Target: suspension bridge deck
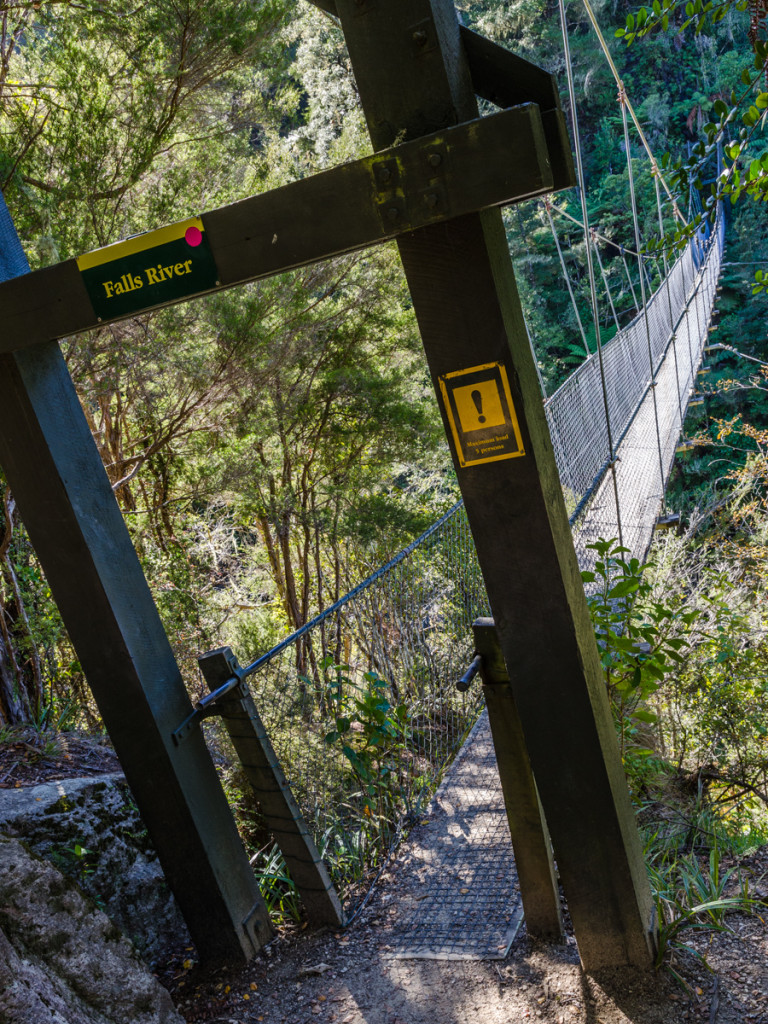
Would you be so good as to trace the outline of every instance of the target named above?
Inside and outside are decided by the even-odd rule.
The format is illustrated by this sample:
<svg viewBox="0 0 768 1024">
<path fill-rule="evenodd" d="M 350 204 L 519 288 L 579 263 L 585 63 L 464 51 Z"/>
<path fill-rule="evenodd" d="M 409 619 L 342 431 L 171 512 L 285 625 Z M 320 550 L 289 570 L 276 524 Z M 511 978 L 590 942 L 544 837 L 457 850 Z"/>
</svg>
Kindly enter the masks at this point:
<svg viewBox="0 0 768 1024">
<path fill-rule="evenodd" d="M 400 884 L 398 900 L 390 924 L 391 934 L 387 937 L 391 957 L 406 959 L 504 959 L 522 923 L 523 913 L 513 853 L 487 712 L 483 712 L 430 804 L 425 820 L 412 832 L 398 870 Z"/>
</svg>

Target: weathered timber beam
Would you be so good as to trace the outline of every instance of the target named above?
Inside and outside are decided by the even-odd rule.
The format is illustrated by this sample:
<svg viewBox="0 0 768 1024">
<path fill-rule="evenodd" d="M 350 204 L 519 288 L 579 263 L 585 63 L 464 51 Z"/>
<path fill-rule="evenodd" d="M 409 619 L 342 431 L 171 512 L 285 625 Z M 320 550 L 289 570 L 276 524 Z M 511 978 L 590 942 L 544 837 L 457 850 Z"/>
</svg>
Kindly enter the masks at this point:
<svg viewBox="0 0 768 1024">
<path fill-rule="evenodd" d="M 541 940 L 563 942 L 563 922 L 549 834 L 540 803 L 508 674 L 492 618 L 479 618 L 473 624 L 475 649 L 481 657 L 481 677 L 513 847 L 527 931 L 530 936 Z"/>
<path fill-rule="evenodd" d="M 518 56 L 496 43 L 461 25 L 460 36 L 471 78 L 472 88 L 477 95 L 500 107 L 504 108 L 528 102 L 536 103 L 541 108 L 552 170 L 554 191 L 571 187 L 576 183 L 569 138 L 561 105 L 555 76 L 537 65 Z M 332 16 L 339 17 L 335 0 L 309 0 L 316 6 Z"/>
<path fill-rule="evenodd" d="M 338 15 L 335 0 L 310 0 L 311 3 L 328 14 L 334 17 L 338 17 Z"/>
<path fill-rule="evenodd" d="M 268 914 L 211 759 L 200 732 L 180 749 L 171 742 L 172 729 L 189 715 L 192 705 L 58 344 L 52 340 L 24 351 L 0 355 L 0 463 L 67 629 L 165 873 L 200 955 L 210 962 L 248 960 L 272 935 Z M 0 195 L 0 278 L 26 273 L 28 265 L 3 200 Z"/>
<path fill-rule="evenodd" d="M 397 235 L 478 209 L 502 205 L 553 190 L 541 113 L 534 104 L 525 104 L 490 118 L 480 119 L 406 143 L 228 207 L 203 217 L 224 286 L 392 239 Z M 523 144 L 531 146 L 531 159 L 524 164 L 514 158 Z M 492 151 L 495 160 L 486 159 Z"/>
<path fill-rule="evenodd" d="M 554 191 L 572 187 L 576 182 L 570 142 L 561 105 L 555 76 L 542 68 L 518 56 L 481 35 L 462 26 L 460 35 L 469 67 L 473 89 L 477 95 L 502 108 L 510 107 L 525 102 L 534 102 L 541 108 L 552 169 Z"/>
<path fill-rule="evenodd" d="M 268 276 L 326 258 L 368 247 L 409 231 L 484 208 L 502 205 L 554 190 L 546 139 L 552 128 L 544 124 L 538 106 L 527 103 L 492 116 L 447 128 L 430 136 L 388 148 L 371 156 L 206 213 L 200 218 L 215 265 L 214 281 L 180 295 L 177 290 L 165 300 L 148 286 L 136 290 L 133 308 L 110 317 L 103 307 L 109 307 L 127 264 L 141 272 L 140 247 L 145 246 L 148 260 L 155 264 L 174 226 L 87 255 L 90 295 L 77 260 L 70 260 L 0 284 L 0 352 L 76 334 L 141 312 Z M 175 246 L 169 263 L 183 269 L 178 250 L 181 238 L 165 247 Z M 150 247 L 156 234 L 162 244 Z M 92 299 L 93 288 L 104 289 Z"/>
<path fill-rule="evenodd" d="M 568 135 L 562 115 L 557 81 L 554 75 L 468 28 L 460 26 L 460 35 L 471 77 L 472 87 L 477 95 L 502 108 L 529 102 L 537 103 L 544 115 L 557 110 L 560 114 L 544 120 L 549 126 L 547 137 L 552 162 L 555 190 L 575 185 L 575 176 Z M 339 17 L 335 0 L 310 0 L 314 5 L 330 15 Z"/>
<path fill-rule="evenodd" d="M 469 67 L 473 89 L 477 95 L 502 108 L 518 105 L 523 102 L 535 102 L 544 110 L 560 108 L 560 99 L 555 76 L 539 66 L 518 56 L 500 45 L 469 29 L 462 27 L 460 35 Z"/>
<path fill-rule="evenodd" d="M 300 893 L 309 922 L 315 926 L 341 926 L 344 922 L 343 910 L 327 869 L 312 837 L 267 733 L 247 684 L 243 683 L 220 700 L 217 707 L 247 778 L 253 789 L 264 822 L 279 846 L 291 877 Z M 234 677 L 239 678 L 240 667 L 231 649 L 224 646 L 198 658 L 200 667 L 209 689 L 214 692 Z"/>
<path fill-rule="evenodd" d="M 653 906 L 586 603 L 501 216 L 496 210 L 485 210 L 399 236 L 397 241 L 496 625 L 537 788 L 545 814 L 583 965 L 589 971 L 626 964 L 647 968 L 653 963 Z M 390 145 L 397 135 L 411 139 L 476 116 L 476 98 L 452 0 L 335 0 L 374 148 Z"/>
</svg>

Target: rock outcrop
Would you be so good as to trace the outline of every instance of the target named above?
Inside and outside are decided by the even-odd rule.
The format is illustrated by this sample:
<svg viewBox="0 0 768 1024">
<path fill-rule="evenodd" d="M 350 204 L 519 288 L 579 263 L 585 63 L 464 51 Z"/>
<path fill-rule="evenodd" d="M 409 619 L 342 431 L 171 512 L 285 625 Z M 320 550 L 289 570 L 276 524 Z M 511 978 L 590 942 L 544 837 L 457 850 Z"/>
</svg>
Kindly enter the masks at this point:
<svg viewBox="0 0 768 1024">
<path fill-rule="evenodd" d="M 109 918 L 81 893 L 76 884 L 15 839 L 2 836 L 0 848 L 0 1020 L 13 1024 L 182 1024 L 167 991 L 160 986 L 131 945 Z"/>
<path fill-rule="evenodd" d="M 0 790 L 0 834 L 20 839 L 36 854 L 49 862 L 78 885 L 134 944 L 150 964 L 170 946 L 189 945 L 188 932 L 165 880 L 155 852 L 121 773 L 84 779 L 69 779 L 21 789 Z"/>
</svg>

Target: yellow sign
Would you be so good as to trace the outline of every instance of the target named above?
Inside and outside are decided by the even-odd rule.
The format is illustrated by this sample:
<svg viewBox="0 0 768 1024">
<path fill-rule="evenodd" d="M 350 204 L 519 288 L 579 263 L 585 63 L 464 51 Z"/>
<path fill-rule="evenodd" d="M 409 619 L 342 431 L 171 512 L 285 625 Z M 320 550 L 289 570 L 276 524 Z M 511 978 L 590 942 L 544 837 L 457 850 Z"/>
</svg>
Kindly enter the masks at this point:
<svg viewBox="0 0 768 1024">
<path fill-rule="evenodd" d="M 490 363 L 443 375 L 440 379 L 440 386 L 460 465 L 464 467 L 525 455 L 516 414 L 512 400 L 506 369 L 502 363 Z"/>
</svg>

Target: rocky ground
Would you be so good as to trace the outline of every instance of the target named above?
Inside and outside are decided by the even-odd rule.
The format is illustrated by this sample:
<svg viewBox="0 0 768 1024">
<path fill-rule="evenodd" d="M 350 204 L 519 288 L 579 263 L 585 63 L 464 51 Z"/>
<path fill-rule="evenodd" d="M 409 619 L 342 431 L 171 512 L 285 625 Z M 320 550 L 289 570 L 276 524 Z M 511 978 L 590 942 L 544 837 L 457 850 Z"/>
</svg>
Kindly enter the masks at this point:
<svg viewBox="0 0 768 1024">
<path fill-rule="evenodd" d="M 398 859 L 382 877 L 365 910 L 346 931 L 310 934 L 299 927 L 284 929 L 271 945 L 244 969 L 210 972 L 201 967 L 187 939 L 172 947 L 167 937 L 180 929 L 166 928 L 163 943 L 143 943 L 154 973 L 170 993 L 177 1012 L 191 1024 L 423 1024 L 515 1024 L 532 1020 L 556 1024 L 768 1024 L 768 929 L 763 916 L 730 915 L 726 932 L 683 936 L 692 946 L 673 965 L 686 984 L 680 985 L 666 969 L 643 976 L 619 971 L 588 979 L 580 970 L 574 937 L 561 947 L 543 947 L 530 942 L 522 928 L 505 961 L 393 960 L 389 941 L 407 885 Z M 18 736 L 12 749 L 0 749 L 0 788 L 17 790 L 0 801 L 23 801 L 29 783 L 70 777 L 89 765 L 107 773 L 115 768 L 108 750 L 68 740 L 58 754 L 33 755 Z M 130 805 L 119 797 L 120 787 L 98 781 L 99 800 L 119 822 L 120 834 L 134 835 L 135 858 L 127 865 L 104 849 L 77 881 L 92 894 L 116 873 L 133 878 L 134 894 L 129 903 L 145 898 L 153 864 L 138 820 L 129 824 Z M 7 996 L 26 959 L 23 938 L 9 939 L 5 971 L 0 973 L 0 1019 L 5 1024 L 36 1024 L 44 1019 L 59 1024 L 77 1024 L 90 1019 L 64 1004 L 59 1016 L 39 1017 Z M 63 804 L 39 827 L 26 820 L 31 847 L 44 857 L 51 844 L 50 829 L 72 850 L 72 836 L 83 834 L 90 813 L 87 799 L 71 800 L 74 819 L 66 818 Z M 768 850 L 760 850 L 741 864 L 754 894 L 768 899 Z M 76 965 L 79 947 L 95 942 L 79 925 L 64 942 Z M 0 920 L 13 929 L 13 884 L 1 893 Z M 154 992 L 157 1010 L 146 1023 L 171 1019 L 172 1012 Z M 118 898 L 104 903 L 124 916 L 131 912 L 125 901 Z M 710 970 L 692 953 L 705 954 Z M 101 917 L 93 933 L 104 927 Z M 0 831 L 15 830 L 0 823 Z"/>
<path fill-rule="evenodd" d="M 0 1020 L 12 1024 L 168 1024 L 182 1024 L 168 993 L 149 972 L 128 940 L 102 911 L 85 898 L 76 885 L 45 860 L 37 858 L 18 840 L 0 837 L 0 968 Z"/>
</svg>

